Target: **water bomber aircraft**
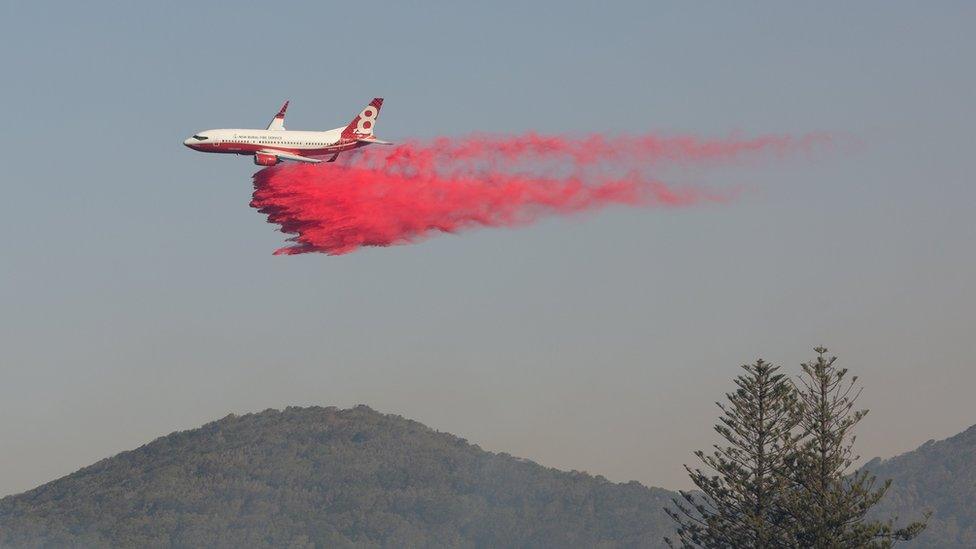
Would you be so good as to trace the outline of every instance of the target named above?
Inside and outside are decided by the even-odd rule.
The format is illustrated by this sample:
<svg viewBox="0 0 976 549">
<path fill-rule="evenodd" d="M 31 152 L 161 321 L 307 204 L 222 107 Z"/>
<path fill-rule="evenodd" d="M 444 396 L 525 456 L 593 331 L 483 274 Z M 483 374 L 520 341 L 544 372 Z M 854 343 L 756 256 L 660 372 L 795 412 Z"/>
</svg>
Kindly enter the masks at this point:
<svg viewBox="0 0 976 549">
<path fill-rule="evenodd" d="M 374 129 L 384 98 L 375 98 L 346 126 L 324 131 L 291 131 L 284 128 L 284 118 L 289 104 L 287 100 L 265 129 L 215 129 L 199 132 L 184 141 L 185 146 L 200 152 L 245 155 L 253 155 L 255 165 L 272 166 L 284 160 L 309 163 L 334 162 L 339 154 L 372 144 L 392 144 L 375 138 Z"/>
</svg>

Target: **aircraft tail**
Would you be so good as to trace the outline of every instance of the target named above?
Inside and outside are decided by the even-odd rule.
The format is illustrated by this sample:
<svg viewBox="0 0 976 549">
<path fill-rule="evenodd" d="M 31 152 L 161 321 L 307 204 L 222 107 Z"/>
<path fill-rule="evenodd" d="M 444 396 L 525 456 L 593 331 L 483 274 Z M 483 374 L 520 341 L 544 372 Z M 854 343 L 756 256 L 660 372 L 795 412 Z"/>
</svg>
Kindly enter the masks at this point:
<svg viewBox="0 0 976 549">
<path fill-rule="evenodd" d="M 356 139 L 367 139 L 372 138 L 376 121 L 383 103 L 383 98 L 374 98 L 344 130 L 341 135 L 343 138 Z"/>
</svg>

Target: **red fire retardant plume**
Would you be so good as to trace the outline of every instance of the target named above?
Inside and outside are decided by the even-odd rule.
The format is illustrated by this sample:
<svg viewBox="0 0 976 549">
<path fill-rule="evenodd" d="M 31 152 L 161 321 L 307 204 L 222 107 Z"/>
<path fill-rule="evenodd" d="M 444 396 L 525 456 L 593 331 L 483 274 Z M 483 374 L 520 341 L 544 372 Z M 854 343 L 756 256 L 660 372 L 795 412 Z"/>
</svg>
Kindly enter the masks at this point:
<svg viewBox="0 0 976 549">
<path fill-rule="evenodd" d="M 599 135 L 573 138 L 529 134 L 518 136 L 474 136 L 463 138 L 441 138 L 426 142 L 411 142 L 392 147 L 374 146 L 357 153 L 348 154 L 333 163 L 309 164 L 283 164 L 256 172 L 252 205 L 290 236 L 291 245 L 277 250 L 276 254 L 322 252 L 334 255 L 346 254 L 364 246 L 387 246 L 416 242 L 438 232 L 453 233 L 477 227 L 520 226 L 544 217 L 594 210 L 610 205 L 677 207 L 728 200 L 732 195 L 698 188 L 669 186 L 645 173 L 657 163 L 703 163 L 732 160 L 746 154 L 768 152 L 782 154 L 822 139 L 816 136 L 797 139 L 776 136 L 751 139 L 700 140 L 687 137 L 632 136 L 608 138 Z"/>
</svg>

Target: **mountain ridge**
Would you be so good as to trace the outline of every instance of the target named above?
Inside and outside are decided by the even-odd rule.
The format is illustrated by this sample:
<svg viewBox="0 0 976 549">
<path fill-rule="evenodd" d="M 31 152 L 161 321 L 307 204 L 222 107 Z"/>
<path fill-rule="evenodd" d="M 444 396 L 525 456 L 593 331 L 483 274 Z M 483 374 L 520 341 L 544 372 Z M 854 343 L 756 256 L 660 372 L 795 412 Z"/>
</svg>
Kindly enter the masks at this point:
<svg viewBox="0 0 976 549">
<path fill-rule="evenodd" d="M 231 414 L 195 429 L 176 431 L 27 491 L 0 499 L 0 547 L 80 546 L 89 547 L 181 546 L 318 547 L 450 546 L 455 547 L 660 547 L 673 526 L 662 510 L 677 493 L 661 488 L 647 487 L 635 481 L 619 483 L 578 471 L 562 471 L 504 453 L 488 452 L 462 438 L 395 414 L 384 414 L 362 405 L 347 409 L 332 407 L 290 407 L 240 415 Z M 913 450 L 887 459 L 875 458 L 863 465 L 881 480 L 893 478 L 891 489 L 874 511 L 874 517 L 898 517 L 901 524 L 933 511 L 927 531 L 906 547 L 976 547 L 976 425 L 941 441 L 930 440 Z"/>
<path fill-rule="evenodd" d="M 873 511 L 873 517 L 899 517 L 899 523 L 922 518 L 927 510 L 932 512 L 926 530 L 915 540 L 905 547 L 976 547 L 976 424 L 961 432 L 942 440 L 929 440 L 914 450 L 887 459 L 875 458 L 862 466 L 881 480 L 892 478 L 891 487 Z"/>
<path fill-rule="evenodd" d="M 438 432 L 415 421 L 360 406 L 344 410 L 333 407 L 285 408 L 240 416 L 232 414 L 194 429 L 174 432 L 142 446 L 99 461 L 76 472 L 23 493 L 0 499 L 0 546 L 131 546 L 166 545 L 279 547 L 464 546 L 530 546 L 658 547 L 670 524 L 662 509 L 673 493 L 634 482 L 620 484 L 579 472 L 563 472 L 506 454 L 487 452 L 454 435 Z"/>
</svg>

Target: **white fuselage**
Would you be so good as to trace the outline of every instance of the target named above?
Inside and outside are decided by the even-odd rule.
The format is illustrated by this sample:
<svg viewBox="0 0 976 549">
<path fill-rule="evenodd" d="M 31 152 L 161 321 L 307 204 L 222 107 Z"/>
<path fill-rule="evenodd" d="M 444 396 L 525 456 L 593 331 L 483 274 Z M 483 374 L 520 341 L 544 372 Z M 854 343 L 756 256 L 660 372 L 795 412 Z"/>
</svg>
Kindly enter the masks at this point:
<svg viewBox="0 0 976 549">
<path fill-rule="evenodd" d="M 311 163 L 323 162 L 319 156 L 331 156 L 327 162 L 333 162 L 339 153 L 355 149 L 372 144 L 390 144 L 373 137 L 373 130 L 383 102 L 383 98 L 374 98 L 347 126 L 324 131 L 289 131 L 284 128 L 284 120 L 289 101 L 286 101 L 266 129 L 214 129 L 200 132 L 185 140 L 183 145 L 198 151 L 205 152 L 254 156 L 254 163 L 265 166 L 272 166 L 283 160 Z"/>
<path fill-rule="evenodd" d="M 308 156 L 332 154 L 357 147 L 359 143 L 353 139 L 341 139 L 342 127 L 330 130 L 318 132 L 314 131 L 269 130 L 257 129 L 217 129 L 200 132 L 185 141 L 184 145 L 199 151 L 208 152 L 251 155 L 261 151 L 283 151 Z"/>
</svg>

